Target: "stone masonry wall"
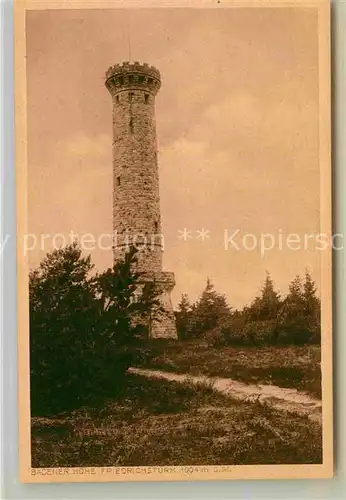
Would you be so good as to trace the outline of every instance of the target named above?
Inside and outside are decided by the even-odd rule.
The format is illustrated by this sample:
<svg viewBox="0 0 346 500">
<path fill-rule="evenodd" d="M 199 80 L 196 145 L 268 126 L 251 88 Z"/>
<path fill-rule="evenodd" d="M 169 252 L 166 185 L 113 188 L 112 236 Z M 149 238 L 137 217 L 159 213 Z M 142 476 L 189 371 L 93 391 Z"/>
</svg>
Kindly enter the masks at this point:
<svg viewBox="0 0 346 500">
<path fill-rule="evenodd" d="M 116 234 L 115 258 L 121 257 L 129 243 L 133 242 L 144 248 L 138 253 L 138 270 L 153 271 L 160 271 L 162 267 L 162 252 L 158 170 L 157 159 L 156 129 L 154 111 L 154 96 L 143 90 L 132 89 L 120 91 L 113 101 L 113 125 L 114 129 L 113 156 L 114 189 L 113 196 L 113 229 Z"/>
<path fill-rule="evenodd" d="M 175 320 L 170 296 L 170 292 L 174 285 L 174 273 L 162 273 L 162 233 L 161 226 L 155 112 L 155 96 L 161 86 L 160 75 L 156 69 L 146 64 L 142 65 L 136 62 L 113 66 L 106 72 L 106 85 L 112 96 L 113 106 L 113 213 L 114 248 L 114 260 L 122 258 L 132 243 L 139 249 L 137 270 L 146 273 L 146 280 L 154 280 L 160 291 L 160 301 L 165 312 L 158 321 L 152 321 L 152 337 L 176 337 Z"/>
</svg>

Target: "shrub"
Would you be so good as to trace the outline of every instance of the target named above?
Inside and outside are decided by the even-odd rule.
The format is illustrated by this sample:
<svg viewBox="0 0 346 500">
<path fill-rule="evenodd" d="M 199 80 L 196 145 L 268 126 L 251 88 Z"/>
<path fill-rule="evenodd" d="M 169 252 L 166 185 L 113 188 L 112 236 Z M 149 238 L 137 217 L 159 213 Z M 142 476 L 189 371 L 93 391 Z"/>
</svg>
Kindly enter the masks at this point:
<svg viewBox="0 0 346 500">
<path fill-rule="evenodd" d="M 251 321 L 246 323 L 243 333 L 245 339 L 248 344 L 257 345 L 272 344 L 275 336 L 276 328 L 277 323 L 276 320 L 264 320 L 260 321 Z"/>
<path fill-rule="evenodd" d="M 212 330 L 206 335 L 206 339 L 209 345 L 216 347 L 224 345 L 242 345 L 246 344 L 246 338 L 244 335 L 244 331 L 246 320 L 244 315 L 239 315 L 235 314 L 223 319 L 217 327 Z"/>
<path fill-rule="evenodd" d="M 313 327 L 310 323 L 310 318 L 302 315 L 286 318 L 278 327 L 278 333 L 277 342 L 278 344 L 287 345 L 291 344 L 298 345 L 302 345 L 311 342 L 314 334 Z"/>
<path fill-rule="evenodd" d="M 220 326 L 215 328 L 209 332 L 205 335 L 205 340 L 207 344 L 208 347 L 220 347 L 226 344 L 226 340 L 221 328 Z"/>
</svg>

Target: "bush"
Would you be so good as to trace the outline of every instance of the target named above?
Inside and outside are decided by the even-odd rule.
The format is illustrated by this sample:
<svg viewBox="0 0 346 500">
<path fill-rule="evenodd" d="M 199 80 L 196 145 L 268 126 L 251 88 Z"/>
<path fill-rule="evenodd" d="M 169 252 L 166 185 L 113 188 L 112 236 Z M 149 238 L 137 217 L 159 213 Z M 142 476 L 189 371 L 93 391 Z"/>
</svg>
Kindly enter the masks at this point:
<svg viewBox="0 0 346 500">
<path fill-rule="evenodd" d="M 221 347 L 227 344 L 226 343 L 225 337 L 222 331 L 221 327 L 216 327 L 205 335 L 205 340 L 207 344 L 208 347 Z"/>
<path fill-rule="evenodd" d="M 281 324 L 278 327 L 278 332 L 277 343 L 283 345 L 288 345 L 292 344 L 297 345 L 301 345 L 312 342 L 314 334 L 313 327 L 311 323 L 311 319 L 305 316 L 297 316 L 288 318 Z"/>
<path fill-rule="evenodd" d="M 287 345 L 303 345 L 309 343 L 320 344 L 320 324 L 318 318 L 301 316 L 286 317 L 282 323 L 275 319 L 270 320 L 246 321 L 245 317 L 231 317 L 205 335 L 206 340 L 208 345 L 212 347 L 220 347 L 225 345 L 236 346 Z"/>
<path fill-rule="evenodd" d="M 210 332 L 206 337 L 210 346 L 216 347 L 224 345 L 231 345 L 235 346 L 239 345 L 250 346 L 269 344 L 272 344 L 275 337 L 276 327 L 276 320 L 250 321 L 246 321 L 245 315 L 241 315 L 230 317 L 221 324 Z"/>
<path fill-rule="evenodd" d="M 243 331 L 245 323 L 242 317 L 231 316 L 226 318 L 217 326 L 209 332 L 205 336 L 208 346 L 217 347 L 225 345 L 244 345 L 244 340 Z"/>
<path fill-rule="evenodd" d="M 277 326 L 277 322 L 274 318 L 273 320 L 251 321 L 246 323 L 243 333 L 245 339 L 247 344 L 258 345 L 272 344 L 274 342 L 276 331 Z"/>
</svg>

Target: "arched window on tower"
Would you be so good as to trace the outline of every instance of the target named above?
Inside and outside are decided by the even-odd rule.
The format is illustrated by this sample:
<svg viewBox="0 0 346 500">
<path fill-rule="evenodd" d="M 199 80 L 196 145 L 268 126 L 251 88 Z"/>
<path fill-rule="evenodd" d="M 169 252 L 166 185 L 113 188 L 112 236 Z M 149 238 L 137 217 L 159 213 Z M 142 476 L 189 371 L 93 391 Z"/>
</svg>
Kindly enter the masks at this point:
<svg viewBox="0 0 346 500">
<path fill-rule="evenodd" d="M 155 232 L 156 234 L 158 230 L 158 223 L 156 220 L 154 224 Z"/>
<path fill-rule="evenodd" d="M 117 186 L 120 186 L 121 182 L 120 177 L 119 175 L 116 180 L 117 182 Z"/>
<path fill-rule="evenodd" d="M 147 103 L 148 103 L 149 99 L 149 94 L 145 93 L 144 96 L 144 102 Z"/>
</svg>

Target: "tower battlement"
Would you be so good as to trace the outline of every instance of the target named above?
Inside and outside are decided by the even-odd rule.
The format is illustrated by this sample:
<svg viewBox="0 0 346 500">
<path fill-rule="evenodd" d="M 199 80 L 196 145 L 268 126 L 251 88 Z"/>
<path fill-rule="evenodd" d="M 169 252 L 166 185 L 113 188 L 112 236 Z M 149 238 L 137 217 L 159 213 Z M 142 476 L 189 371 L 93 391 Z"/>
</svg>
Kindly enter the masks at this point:
<svg viewBox="0 0 346 500">
<path fill-rule="evenodd" d="M 161 87 L 161 78 L 160 73 L 156 68 L 145 63 L 142 64 L 137 61 L 133 63 L 126 61 L 121 64 L 117 64 L 109 68 L 106 73 L 106 80 L 105 84 L 109 91 L 113 95 L 120 91 L 131 89 L 144 89 L 155 95 Z"/>
</svg>

